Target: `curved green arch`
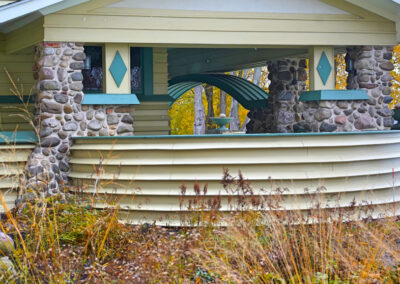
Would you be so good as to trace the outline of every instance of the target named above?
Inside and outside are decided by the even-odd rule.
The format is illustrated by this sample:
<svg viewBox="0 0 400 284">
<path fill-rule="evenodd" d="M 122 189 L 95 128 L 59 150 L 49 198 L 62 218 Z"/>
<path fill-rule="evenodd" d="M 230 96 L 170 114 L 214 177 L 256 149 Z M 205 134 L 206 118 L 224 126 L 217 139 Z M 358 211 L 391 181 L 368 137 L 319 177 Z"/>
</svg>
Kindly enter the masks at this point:
<svg viewBox="0 0 400 284">
<path fill-rule="evenodd" d="M 191 89 L 204 83 L 215 86 L 226 92 L 238 101 L 241 105 L 247 109 L 264 107 L 267 106 L 268 98 L 268 93 L 261 88 L 251 82 L 237 76 L 222 74 L 189 74 L 175 77 L 169 81 L 168 94 L 173 100 L 171 103 L 172 105 L 178 98 Z"/>
</svg>

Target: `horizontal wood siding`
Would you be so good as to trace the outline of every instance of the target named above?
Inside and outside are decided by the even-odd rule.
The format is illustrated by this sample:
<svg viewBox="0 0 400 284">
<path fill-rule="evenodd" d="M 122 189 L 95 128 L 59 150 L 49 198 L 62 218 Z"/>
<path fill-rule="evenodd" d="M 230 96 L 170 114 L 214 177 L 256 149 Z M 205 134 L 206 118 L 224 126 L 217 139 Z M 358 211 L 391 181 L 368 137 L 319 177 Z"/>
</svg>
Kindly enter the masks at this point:
<svg viewBox="0 0 400 284">
<path fill-rule="evenodd" d="M 34 147 L 33 145 L 0 145 L 0 193 L 8 209 L 12 209 L 15 205 L 15 200 L 17 196 L 18 189 L 25 165 Z M 0 204 L 0 213 L 5 212 L 5 208 Z"/>
<path fill-rule="evenodd" d="M 32 104 L 27 105 L 23 104 L 0 104 L 0 131 L 19 131 L 34 130 L 33 124 L 34 105 Z"/>
<path fill-rule="evenodd" d="M 167 49 L 165 48 L 154 48 L 153 51 L 153 70 L 154 90 L 154 94 L 157 95 L 164 95 L 168 94 L 168 72 L 167 53 Z"/>
<path fill-rule="evenodd" d="M 28 95 L 34 92 L 35 83 L 33 75 L 32 69 L 34 65 L 34 47 L 32 46 L 21 51 L 16 54 L 7 54 L 4 52 L 0 51 L 0 95 L 13 95 L 13 90 L 15 93 L 15 89 L 5 71 L 6 70 L 8 71 L 18 90 L 22 95 Z"/>
<path fill-rule="evenodd" d="M 222 211 L 230 212 L 229 195 L 225 192 L 221 184 L 224 168 L 228 168 L 233 176 L 237 176 L 239 171 L 248 179 L 256 194 L 269 199 L 276 195 L 275 190 L 279 188 L 289 190 L 283 192 L 281 204 L 283 210 L 302 210 L 306 213 L 312 206 L 312 201 L 318 198 L 323 208 L 341 207 L 345 208 L 351 206 L 353 199 L 358 207 L 363 208 L 367 203 L 375 206 L 374 216 L 393 208 L 393 195 L 396 202 L 400 202 L 400 133 L 380 134 L 349 135 L 283 136 L 255 136 L 229 137 L 229 135 L 217 137 L 191 137 L 103 139 L 78 139 L 72 148 L 71 171 L 70 175 L 75 185 L 81 185 L 84 194 L 91 195 L 96 177 L 93 165 L 98 165 L 101 157 L 105 157 L 97 191 L 96 208 L 108 207 L 107 202 L 116 202 L 123 211 L 122 217 L 125 221 L 136 223 L 156 221 L 161 224 L 179 225 L 180 216 L 190 213 L 187 200 L 196 195 L 192 187 L 197 180 L 201 186 L 208 185 L 206 198 L 222 197 Z M 180 186 L 184 183 L 187 187 L 185 203 L 181 208 L 179 198 L 181 194 Z M 400 214 L 400 204 L 397 204 L 397 214 Z M 392 179 L 392 169 L 396 178 Z"/>
<path fill-rule="evenodd" d="M 35 94 L 35 81 L 33 77 L 32 67 L 34 66 L 34 47 L 32 46 L 13 54 L 7 54 L 3 51 L 0 51 L 0 96 L 15 96 L 17 99 L 19 95 L 27 96 Z M 0 103 L 0 131 L 28 130 L 32 130 L 32 126 L 30 124 L 34 110 L 33 104 L 26 106 L 23 104 L 18 104 Z M 15 85 L 14 87 L 6 72 L 6 69 Z"/>
<path fill-rule="evenodd" d="M 169 124 L 170 118 L 168 114 L 169 106 L 169 102 L 141 102 L 141 104 L 136 106 L 133 114 L 134 120 L 133 124 L 134 130 L 134 134 L 138 136 L 141 135 L 168 135 L 170 131 L 170 128 Z"/>
</svg>

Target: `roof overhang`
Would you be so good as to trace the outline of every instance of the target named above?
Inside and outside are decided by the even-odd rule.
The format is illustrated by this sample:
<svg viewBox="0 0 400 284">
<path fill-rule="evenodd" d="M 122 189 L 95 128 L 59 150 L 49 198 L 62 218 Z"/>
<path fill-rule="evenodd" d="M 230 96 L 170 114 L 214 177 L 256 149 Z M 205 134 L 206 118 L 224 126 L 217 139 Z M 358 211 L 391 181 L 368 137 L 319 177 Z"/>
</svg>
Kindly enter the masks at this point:
<svg viewBox="0 0 400 284">
<path fill-rule="evenodd" d="M 379 15 L 396 23 L 397 41 L 400 42 L 400 0 L 345 0 L 345 1 L 363 8 L 378 15 Z"/>
<path fill-rule="evenodd" d="M 7 33 L 18 28 L 27 24 L 41 17 L 64 9 L 78 5 L 90 0 L 21 0 L 10 4 L 0 7 L 0 32 Z"/>
</svg>

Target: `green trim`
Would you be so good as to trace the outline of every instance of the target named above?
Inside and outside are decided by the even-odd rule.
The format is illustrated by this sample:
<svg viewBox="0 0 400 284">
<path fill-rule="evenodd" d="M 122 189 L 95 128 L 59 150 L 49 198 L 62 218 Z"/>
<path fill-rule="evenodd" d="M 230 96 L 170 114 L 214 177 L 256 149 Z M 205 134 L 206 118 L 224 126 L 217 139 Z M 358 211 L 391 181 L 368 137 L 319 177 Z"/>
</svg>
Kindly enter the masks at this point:
<svg viewBox="0 0 400 284">
<path fill-rule="evenodd" d="M 18 132 L 12 131 L 0 131 L 0 144 L 12 144 L 17 143 L 15 144 L 22 143 L 34 143 L 38 142 L 37 136 L 36 135 L 34 131 L 16 131 Z"/>
<path fill-rule="evenodd" d="M 143 94 L 146 96 L 152 96 L 154 92 L 153 68 L 153 48 L 142 48 L 143 60 L 142 67 L 143 65 Z"/>
<path fill-rule="evenodd" d="M 138 98 L 140 102 L 149 102 L 147 101 L 155 102 L 159 101 L 162 102 L 170 102 L 174 99 L 167 95 L 150 95 L 146 96 L 142 95 L 137 95 Z"/>
<path fill-rule="evenodd" d="M 310 91 L 301 93 L 299 101 L 312 101 L 333 100 L 367 100 L 370 98 L 365 90 L 317 90 L 315 91 Z"/>
<path fill-rule="evenodd" d="M 135 94 L 100 94 L 96 93 L 98 94 L 85 94 L 82 103 L 82 105 L 136 105 L 140 104 L 139 100 Z"/>
<path fill-rule="evenodd" d="M 76 140 L 87 139 L 93 140 L 100 139 L 160 139 L 158 138 L 164 139 L 187 138 L 195 138 L 193 139 L 202 138 L 235 138 L 258 137 L 289 137 L 293 136 L 297 137 L 306 136 L 331 136 L 335 135 L 339 136 L 344 135 L 357 135 L 380 134 L 400 134 L 400 130 L 390 130 L 386 131 L 369 131 L 347 132 L 324 132 L 302 133 L 274 133 L 252 134 L 221 134 L 199 135 L 163 135 L 141 136 L 102 136 L 80 137 L 71 137 Z"/>
<path fill-rule="evenodd" d="M 5 103 L 20 104 L 22 103 L 20 98 L 14 95 L 8 95 L 4 96 L 0 96 L 0 103 Z M 33 103 L 34 101 L 34 97 L 32 96 L 23 96 L 22 99 L 24 103 L 28 102 Z"/>
</svg>

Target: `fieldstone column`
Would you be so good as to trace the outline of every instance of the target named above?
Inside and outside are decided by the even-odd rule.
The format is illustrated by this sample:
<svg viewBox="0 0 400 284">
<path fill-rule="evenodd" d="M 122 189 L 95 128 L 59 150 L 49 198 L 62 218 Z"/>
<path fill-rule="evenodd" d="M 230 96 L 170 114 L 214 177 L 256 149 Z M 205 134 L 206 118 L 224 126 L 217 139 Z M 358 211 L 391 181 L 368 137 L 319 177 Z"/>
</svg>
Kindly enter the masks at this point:
<svg viewBox="0 0 400 284">
<path fill-rule="evenodd" d="M 52 195 L 61 193 L 68 181 L 68 174 L 70 170 L 69 161 L 70 147 L 72 143 L 71 136 L 102 136 L 133 135 L 133 120 L 132 113 L 134 109 L 132 105 L 82 105 L 84 95 L 82 91 L 83 87 L 83 73 L 85 56 L 83 43 L 64 43 L 45 42 L 37 45 L 35 59 L 34 76 L 37 81 L 37 95 L 35 119 L 35 124 L 39 142 L 29 159 L 27 165 L 27 174 L 25 190 L 17 202 L 36 198 L 38 194 L 45 195 Z"/>
<path fill-rule="evenodd" d="M 306 66 L 306 59 L 286 59 L 272 62 L 268 65 L 268 69 L 269 73 L 268 77 L 271 81 L 269 88 L 269 104 L 266 108 L 250 110 L 248 116 L 251 120 L 247 127 L 247 133 L 265 133 L 276 132 L 280 133 L 309 131 L 305 123 L 300 123 L 303 119 L 297 114 L 303 112 L 303 105 L 299 100 L 300 94 L 306 90 L 306 83 L 307 77 Z"/>
<path fill-rule="evenodd" d="M 83 87 L 82 83 L 83 77 L 81 71 L 84 66 L 85 53 L 83 43 L 53 43 L 45 42 L 37 45 L 36 50 L 36 64 L 34 68 L 34 75 L 37 82 L 38 95 L 36 105 L 35 123 L 39 141 L 27 164 L 27 189 L 33 189 L 33 192 L 49 195 L 58 194 L 68 180 L 67 175 L 70 169 L 68 156 L 71 144 L 70 137 L 78 131 L 79 125 L 84 118 L 81 108 L 81 104 L 83 97 L 82 91 Z"/>
<path fill-rule="evenodd" d="M 348 113 L 352 112 L 352 116 L 348 116 L 348 119 L 354 122 L 354 127 L 358 130 L 370 129 L 381 130 L 390 130 L 394 121 L 392 117 L 393 113 L 387 105 L 394 99 L 390 96 L 392 83 L 392 79 L 390 72 L 395 68 L 391 61 L 392 57 L 393 48 L 384 46 L 363 46 L 361 47 L 347 47 L 347 53 L 353 61 L 354 71 L 349 73 L 347 84 L 347 89 L 362 89 L 366 90 L 370 98 L 368 102 L 366 102 L 359 106 L 349 106 L 347 110 Z"/>
</svg>

